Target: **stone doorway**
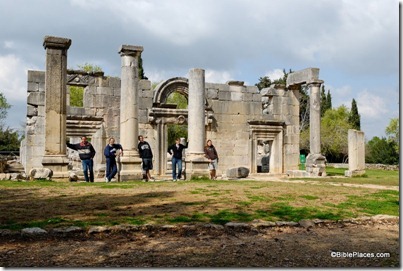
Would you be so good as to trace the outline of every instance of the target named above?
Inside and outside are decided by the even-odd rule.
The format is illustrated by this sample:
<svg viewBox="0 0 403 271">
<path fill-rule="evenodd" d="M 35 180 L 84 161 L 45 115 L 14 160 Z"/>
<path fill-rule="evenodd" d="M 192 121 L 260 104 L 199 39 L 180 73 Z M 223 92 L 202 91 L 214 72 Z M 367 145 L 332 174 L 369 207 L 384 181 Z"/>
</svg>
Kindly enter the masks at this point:
<svg viewBox="0 0 403 271">
<path fill-rule="evenodd" d="M 176 137 L 183 138 L 187 138 L 188 110 L 187 111 L 188 99 L 188 80 L 185 78 L 173 78 L 162 82 L 155 88 L 153 100 L 153 107 L 149 110 L 148 114 L 152 124 L 156 126 L 156 143 L 157 147 L 154 156 L 156 157 L 154 170 L 157 175 L 170 177 L 172 173 L 171 164 L 171 156 L 167 153 L 168 147 L 174 143 Z M 185 164 L 183 161 L 183 171 L 185 168 Z M 186 142 L 182 142 L 182 144 L 186 144 Z"/>
</svg>

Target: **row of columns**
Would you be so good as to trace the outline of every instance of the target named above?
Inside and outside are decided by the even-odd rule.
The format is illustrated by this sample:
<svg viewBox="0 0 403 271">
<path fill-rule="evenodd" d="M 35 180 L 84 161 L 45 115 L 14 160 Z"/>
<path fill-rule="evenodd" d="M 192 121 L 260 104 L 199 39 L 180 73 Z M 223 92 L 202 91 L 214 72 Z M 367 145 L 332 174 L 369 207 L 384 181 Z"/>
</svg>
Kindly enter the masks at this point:
<svg viewBox="0 0 403 271">
<path fill-rule="evenodd" d="M 42 162 L 43 166 L 52 169 L 54 178 L 63 178 L 68 177 L 66 149 L 66 114 L 67 106 L 66 102 L 67 66 L 67 52 L 71 44 L 71 39 L 46 36 L 43 44 L 46 51 L 45 109 L 45 152 Z M 125 154 L 121 159 L 122 164 L 121 175 L 122 180 L 137 178 L 141 173 L 141 161 L 137 147 L 137 142 L 139 122 L 138 97 L 138 84 L 139 80 L 138 71 L 138 62 L 143 50 L 142 46 L 122 45 L 119 52 L 121 59 L 121 88 L 120 111 L 120 142 L 125 150 Z M 189 103 L 188 122 L 189 144 L 187 160 L 190 164 L 190 174 L 204 173 L 206 161 L 204 157 L 205 125 L 204 121 L 205 115 L 205 72 L 201 69 L 192 69 L 189 73 Z"/>
</svg>

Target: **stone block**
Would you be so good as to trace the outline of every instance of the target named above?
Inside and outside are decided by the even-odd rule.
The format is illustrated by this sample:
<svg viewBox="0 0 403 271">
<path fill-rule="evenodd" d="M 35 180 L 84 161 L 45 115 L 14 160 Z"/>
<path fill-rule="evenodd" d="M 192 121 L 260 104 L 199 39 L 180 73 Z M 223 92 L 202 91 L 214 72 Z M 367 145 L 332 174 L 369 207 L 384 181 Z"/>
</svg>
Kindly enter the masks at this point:
<svg viewBox="0 0 403 271">
<path fill-rule="evenodd" d="M 209 99 L 218 99 L 218 89 L 210 88 L 207 89 L 206 98 Z"/>
<path fill-rule="evenodd" d="M 96 90 L 95 94 L 99 95 L 103 95 L 112 96 L 114 95 L 114 89 L 109 87 L 97 87 Z"/>
<path fill-rule="evenodd" d="M 286 85 L 288 88 L 291 84 L 292 85 L 307 83 L 314 82 L 319 80 L 319 68 L 309 68 L 291 73 L 287 76 L 287 81 Z"/>
<path fill-rule="evenodd" d="M 44 106 L 45 104 L 45 93 L 43 92 L 29 92 L 28 95 L 27 100 L 27 104 L 34 105 L 40 105 Z"/>
<path fill-rule="evenodd" d="M 72 107 L 68 106 L 67 109 L 67 115 L 80 116 L 85 115 L 86 113 L 86 111 L 84 107 Z"/>
<path fill-rule="evenodd" d="M 51 179 L 53 175 L 53 171 L 51 169 L 47 168 L 32 168 L 29 173 L 29 177 L 32 179 L 44 179 L 49 180 Z"/>
<path fill-rule="evenodd" d="M 218 99 L 221 101 L 230 101 L 231 99 L 231 92 L 227 91 L 219 91 L 218 94 Z"/>
<path fill-rule="evenodd" d="M 249 174 L 249 169 L 245 167 L 234 167 L 236 168 L 231 168 L 226 171 L 227 178 L 246 178 Z"/>
<path fill-rule="evenodd" d="M 34 82 L 36 83 L 45 82 L 45 71 L 40 71 L 28 70 L 28 82 Z"/>
<path fill-rule="evenodd" d="M 27 115 L 28 117 L 37 116 L 38 114 L 38 108 L 37 106 L 29 105 L 28 103 L 27 108 Z"/>
<path fill-rule="evenodd" d="M 121 83 L 121 79 L 118 77 L 109 77 L 108 86 L 109 87 L 115 89 L 119 89 L 119 93 L 120 93 Z"/>
<path fill-rule="evenodd" d="M 230 92 L 231 96 L 231 101 L 242 101 L 243 99 L 243 93 L 241 92 L 236 92 L 232 91 Z"/>
<path fill-rule="evenodd" d="M 142 79 L 143 80 L 139 80 L 138 87 L 139 89 L 144 90 L 151 90 L 151 82 L 150 80 L 146 80 Z"/>
</svg>

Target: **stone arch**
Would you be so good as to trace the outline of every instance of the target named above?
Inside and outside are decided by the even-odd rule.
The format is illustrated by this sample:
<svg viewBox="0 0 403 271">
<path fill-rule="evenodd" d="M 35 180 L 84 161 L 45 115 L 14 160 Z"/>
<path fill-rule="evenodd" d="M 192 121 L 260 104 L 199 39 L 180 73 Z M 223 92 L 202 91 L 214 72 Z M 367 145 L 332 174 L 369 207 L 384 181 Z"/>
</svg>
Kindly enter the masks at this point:
<svg viewBox="0 0 403 271">
<path fill-rule="evenodd" d="M 175 77 L 162 82 L 156 86 L 154 93 L 153 102 L 153 107 L 159 107 L 163 104 L 165 104 L 167 99 L 171 93 L 175 92 L 175 91 L 181 94 L 188 100 L 189 91 L 188 90 L 188 79 L 180 77 Z"/>
</svg>

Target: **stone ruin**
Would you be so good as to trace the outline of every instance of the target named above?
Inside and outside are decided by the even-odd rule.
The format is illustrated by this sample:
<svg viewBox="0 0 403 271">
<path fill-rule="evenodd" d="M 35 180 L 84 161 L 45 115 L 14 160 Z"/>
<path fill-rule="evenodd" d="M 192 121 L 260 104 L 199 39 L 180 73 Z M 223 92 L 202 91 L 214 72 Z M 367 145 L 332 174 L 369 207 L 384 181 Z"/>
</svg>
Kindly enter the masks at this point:
<svg viewBox="0 0 403 271">
<path fill-rule="evenodd" d="M 168 126 L 172 124 L 187 125 L 189 145 L 184 158 L 187 178 L 208 175 L 207 160 L 203 156 L 203 149 L 207 139 L 211 139 L 217 150 L 220 158 L 217 174 L 224 176 L 234 168 L 247 168 L 250 175 L 259 174 L 281 175 L 297 173 L 299 162 L 299 85 L 306 84 L 310 90 L 311 99 L 311 151 L 307 165 L 307 174 L 314 176 L 324 175 L 324 158 L 320 153 L 320 86 L 324 82 L 318 79 L 320 69 L 310 68 L 295 72 L 288 76 L 287 85 L 273 85 L 260 91 L 256 86 L 247 86 L 241 81 L 230 81 L 224 84 L 205 82 L 205 70 L 199 68 L 191 69 L 187 78 L 181 77 L 170 78 L 161 82 L 153 89 L 150 80 L 141 80 L 138 76 L 138 62 L 143 50 L 142 46 L 122 45 L 119 51 L 121 63 L 121 78 L 105 76 L 103 72 L 91 73 L 67 69 L 67 53 L 71 43 L 70 39 L 57 37 L 45 36 L 43 45 L 46 51 L 46 71 L 28 71 L 27 119 L 25 138 L 21 145 L 20 158 L 26 172 L 39 168 L 48 168 L 52 170 L 54 178 L 68 178 L 73 167 L 79 174 L 81 165 L 77 156 L 72 155 L 66 146 L 66 142 L 79 143 L 81 135 L 89 138 L 97 152 L 94 161 L 95 174 L 99 176 L 104 175 L 105 161 L 103 150 L 109 137 L 115 137 L 117 142 L 122 144 L 125 153 L 120 162 L 120 175 L 122 180 L 139 179 L 141 175 L 141 162 L 137 148 L 137 137 L 140 133 L 151 145 L 154 156 L 154 168 L 152 174 L 163 178 L 171 175 L 167 151 L 168 145 L 174 142 L 168 142 Z M 81 86 L 84 90 L 83 107 L 70 107 L 68 86 Z M 188 109 L 179 109 L 174 105 L 167 103 L 168 96 L 174 92 L 180 93 L 188 100 Z"/>
</svg>

